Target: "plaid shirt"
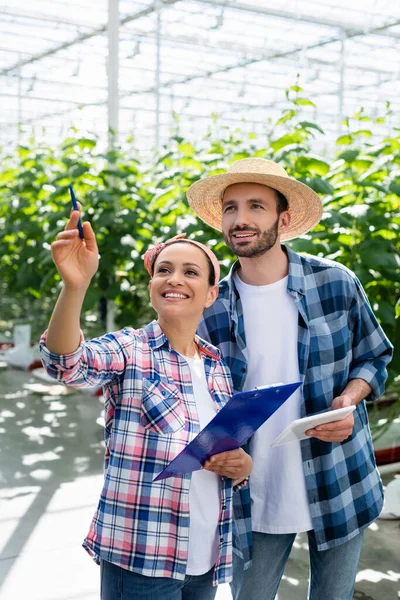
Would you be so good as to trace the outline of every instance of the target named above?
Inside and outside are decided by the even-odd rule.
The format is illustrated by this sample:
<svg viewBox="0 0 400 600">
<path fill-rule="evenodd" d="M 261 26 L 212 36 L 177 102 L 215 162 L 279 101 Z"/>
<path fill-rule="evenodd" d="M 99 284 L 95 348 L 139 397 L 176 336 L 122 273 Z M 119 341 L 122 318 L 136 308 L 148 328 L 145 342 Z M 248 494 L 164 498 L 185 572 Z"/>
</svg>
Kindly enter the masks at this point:
<svg viewBox="0 0 400 600">
<path fill-rule="evenodd" d="M 41 354 L 44 366 L 50 375 L 63 383 L 78 388 L 103 385 L 105 400 L 105 480 L 98 507 L 83 545 L 98 563 L 100 558 L 143 575 L 155 577 L 170 577 L 180 580 L 185 578 L 189 536 L 189 493 L 191 474 L 173 477 L 154 483 L 153 478 L 196 436 L 200 428 L 193 391 L 189 365 L 173 348 L 155 320 L 143 329 L 137 330 L 127 328 L 81 344 L 74 353 L 67 355 L 52 354 L 45 346 L 46 334 L 41 338 Z M 221 478 L 218 557 L 214 571 L 214 585 L 230 581 L 232 576 L 232 479 Z M 201 351 L 210 392 L 218 408 L 222 407 L 231 396 L 232 386 L 228 369 L 221 359 L 218 350 L 202 340 L 197 339 Z"/>
<path fill-rule="evenodd" d="M 301 415 L 306 416 L 328 409 L 335 397 L 341 394 L 349 380 L 361 377 L 373 390 L 367 400 L 375 400 L 382 394 L 387 376 L 386 367 L 392 356 L 392 347 L 374 315 L 359 281 L 351 271 L 337 263 L 311 256 L 300 255 L 285 247 L 289 261 L 289 273 L 287 291 L 294 299 L 299 313 L 298 324 L 298 357 L 300 374 L 303 381 Z M 383 504 L 382 484 L 376 467 L 365 402 L 361 401 L 354 412 L 355 425 L 351 437 L 342 443 L 329 443 L 310 438 L 301 442 L 303 466 L 312 520 L 319 550 L 335 547 L 351 539 L 367 526 L 378 516 Z M 230 369 L 235 391 L 242 390 L 246 377 L 247 354 L 242 305 L 232 276 L 239 263 L 235 263 L 227 277 L 220 282 L 219 296 L 216 302 L 206 310 L 198 331 L 200 335 L 219 348 Z M 246 488 L 234 497 L 234 512 L 245 562 L 248 566 L 251 556 L 251 516 L 250 489 Z"/>
</svg>

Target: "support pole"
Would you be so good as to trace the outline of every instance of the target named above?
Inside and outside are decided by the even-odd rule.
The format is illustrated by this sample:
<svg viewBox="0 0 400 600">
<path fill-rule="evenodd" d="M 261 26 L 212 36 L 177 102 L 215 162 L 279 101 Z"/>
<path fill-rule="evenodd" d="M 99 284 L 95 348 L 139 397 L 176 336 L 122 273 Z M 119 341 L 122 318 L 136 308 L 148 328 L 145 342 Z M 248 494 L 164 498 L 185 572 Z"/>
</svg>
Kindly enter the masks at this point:
<svg viewBox="0 0 400 600">
<path fill-rule="evenodd" d="M 109 148 L 113 147 L 117 140 L 119 121 L 119 85 L 118 81 L 119 77 L 119 25 L 120 21 L 119 16 L 119 0 L 108 0 L 108 53 L 107 66 L 108 88 L 108 128 L 109 132 L 108 137 Z"/>
<path fill-rule="evenodd" d="M 156 58 L 155 81 L 155 97 L 156 101 L 155 122 L 155 147 L 158 152 L 160 145 L 160 88 L 161 66 L 161 4 L 159 0 L 157 0 L 156 5 Z"/>
<path fill-rule="evenodd" d="M 340 68 L 339 95 L 339 102 L 338 125 L 338 136 L 342 135 L 341 134 L 343 125 L 342 124 L 344 116 L 344 104 L 345 66 L 345 47 L 346 33 L 342 29 L 341 34 L 340 64 L 339 62 Z"/>
<path fill-rule="evenodd" d="M 108 147 L 111 151 L 118 142 L 119 116 L 119 28 L 120 24 L 119 13 L 119 0 L 108 0 L 108 55 L 107 66 L 108 88 Z M 115 304 L 113 300 L 109 300 L 106 304 L 106 330 L 109 332 L 115 330 Z"/>
<path fill-rule="evenodd" d="M 18 90 L 17 113 L 17 138 L 18 142 L 20 142 L 22 123 L 23 116 L 22 111 L 22 67 L 20 66 L 17 72 L 18 86 Z"/>
</svg>

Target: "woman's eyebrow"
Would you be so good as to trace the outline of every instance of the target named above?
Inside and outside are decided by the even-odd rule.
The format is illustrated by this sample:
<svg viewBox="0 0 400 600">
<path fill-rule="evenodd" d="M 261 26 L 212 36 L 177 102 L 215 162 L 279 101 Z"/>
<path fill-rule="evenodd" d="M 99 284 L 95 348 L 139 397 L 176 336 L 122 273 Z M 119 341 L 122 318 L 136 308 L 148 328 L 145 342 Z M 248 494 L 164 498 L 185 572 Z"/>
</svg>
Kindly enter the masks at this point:
<svg viewBox="0 0 400 600">
<path fill-rule="evenodd" d="M 191 262 L 182 263 L 184 264 L 182 265 L 186 267 L 189 266 L 194 266 L 201 270 L 202 270 L 201 266 L 196 263 Z M 158 262 L 157 265 L 161 265 L 162 264 L 170 266 L 174 264 L 170 261 L 164 260 Z"/>
</svg>

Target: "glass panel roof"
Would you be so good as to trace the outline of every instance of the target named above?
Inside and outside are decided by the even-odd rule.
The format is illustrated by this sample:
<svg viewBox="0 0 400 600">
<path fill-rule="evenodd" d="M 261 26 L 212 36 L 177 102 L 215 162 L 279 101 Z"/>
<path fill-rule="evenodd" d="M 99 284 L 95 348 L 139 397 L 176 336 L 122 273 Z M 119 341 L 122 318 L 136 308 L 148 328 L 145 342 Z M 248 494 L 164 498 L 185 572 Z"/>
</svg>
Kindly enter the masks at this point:
<svg viewBox="0 0 400 600">
<path fill-rule="evenodd" d="M 267 121 L 278 117 L 287 104 L 285 89 L 297 83 L 317 106 L 304 108 L 306 117 L 317 122 L 327 133 L 321 149 L 325 148 L 341 130 L 341 119 L 362 107 L 374 117 L 383 115 L 387 101 L 391 101 L 394 116 L 399 112 L 400 32 L 400 4 L 387 0 L 286 0 L 119 0 L 119 89 L 120 93 L 119 132 L 121 141 L 133 134 L 137 146 L 147 150 L 166 139 L 175 122 L 174 113 L 179 115 L 181 132 L 192 138 L 200 137 L 210 125 L 211 115 L 217 114 L 220 124 L 263 133 Z M 0 0 L 0 144 L 14 143 L 32 135 L 53 144 L 67 136 L 71 126 L 97 133 L 106 144 L 108 124 L 107 107 L 108 4 L 117 0 L 68 0 L 36 0 L 27 5 L 26 0 Z M 397 117 L 393 116 L 391 125 L 398 125 Z"/>
</svg>

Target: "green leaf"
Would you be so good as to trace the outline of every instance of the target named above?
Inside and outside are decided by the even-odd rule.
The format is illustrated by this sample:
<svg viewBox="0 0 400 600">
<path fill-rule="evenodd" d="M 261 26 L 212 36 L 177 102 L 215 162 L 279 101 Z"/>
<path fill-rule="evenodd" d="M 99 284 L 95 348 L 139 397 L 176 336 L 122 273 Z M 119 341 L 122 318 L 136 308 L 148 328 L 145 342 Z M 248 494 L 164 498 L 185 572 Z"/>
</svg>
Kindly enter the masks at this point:
<svg viewBox="0 0 400 600">
<path fill-rule="evenodd" d="M 363 180 L 358 180 L 357 184 L 362 187 L 369 188 L 373 188 L 383 193 L 383 194 L 387 194 L 387 191 L 385 187 L 367 179 Z"/>
<path fill-rule="evenodd" d="M 385 300 L 380 300 L 378 304 L 378 308 L 376 312 L 378 317 L 383 324 L 388 324 L 394 327 L 396 326 L 396 320 L 395 309 L 390 303 Z"/>
<path fill-rule="evenodd" d="M 342 245 L 344 245 L 350 247 L 354 246 L 354 244 L 355 240 L 353 235 L 341 233 L 337 238 L 337 241 Z"/>
<path fill-rule="evenodd" d="M 400 260 L 398 255 L 390 253 L 382 249 L 378 252 L 374 246 L 371 246 L 366 248 L 360 248 L 360 253 L 363 259 L 370 267 L 378 269 L 382 268 L 396 269 L 400 269 Z"/>
<path fill-rule="evenodd" d="M 368 157 L 359 157 L 358 159 L 353 162 L 352 166 L 355 168 L 361 170 L 359 171 L 364 171 L 370 168 L 372 163 L 373 163 L 373 159 L 372 159 Z"/>
<path fill-rule="evenodd" d="M 286 134 L 282 136 L 276 140 L 271 142 L 271 146 L 274 151 L 280 150 L 282 148 L 289 145 L 299 143 L 301 142 L 303 137 L 299 131 L 290 134 Z"/>
<path fill-rule="evenodd" d="M 345 145 L 350 144 L 353 142 L 353 138 L 351 135 L 347 134 L 343 135 L 338 138 L 337 137 L 336 144 L 339 145 Z"/>
<path fill-rule="evenodd" d="M 351 150 L 347 150 L 339 154 L 338 158 L 344 159 L 347 163 L 351 163 L 355 161 L 355 160 L 358 156 L 360 151 L 357 149 L 353 149 Z"/>
<path fill-rule="evenodd" d="M 400 197 L 400 182 L 398 182 L 394 181 L 390 183 L 389 188 L 390 192 L 394 193 L 395 194 Z"/>
<path fill-rule="evenodd" d="M 297 115 L 297 111 L 293 109 L 286 109 L 283 113 L 282 117 L 276 122 L 276 125 L 281 125 L 287 122 Z"/>
<path fill-rule="evenodd" d="M 204 168 L 202 162 L 199 161 L 193 158 L 183 158 L 179 160 L 179 165 L 184 169 L 188 169 L 198 171 L 198 172 L 202 172 Z"/>
<path fill-rule="evenodd" d="M 178 146 L 178 151 L 186 157 L 191 157 L 194 155 L 195 151 L 194 147 L 190 143 L 186 142 L 181 142 Z"/>
<path fill-rule="evenodd" d="M 316 192 L 319 194 L 326 194 L 330 195 L 335 191 L 331 184 L 327 181 L 320 178 L 307 178 L 304 182 Z"/>
<path fill-rule="evenodd" d="M 327 175 L 330 169 L 329 164 L 322 160 L 317 158 L 305 156 L 301 156 L 296 160 L 295 167 L 296 171 L 300 173 L 308 172 L 314 174 L 322 176 Z"/>
<path fill-rule="evenodd" d="M 179 193 L 180 189 L 179 185 L 172 185 L 166 189 L 158 191 L 154 196 L 151 205 L 152 211 L 157 210 L 164 208 L 169 201 L 176 199 L 177 193 Z"/>
<path fill-rule="evenodd" d="M 315 129 L 319 131 L 320 133 L 324 134 L 324 133 L 323 129 L 316 124 L 311 122 L 305 121 L 300 121 L 298 125 L 303 128 L 307 130 L 310 129 Z"/>
<path fill-rule="evenodd" d="M 353 136 L 357 136 L 370 137 L 372 136 L 372 132 L 369 130 L 357 130 L 352 133 Z"/>
<path fill-rule="evenodd" d="M 92 150 L 96 145 L 97 141 L 91 138 L 84 137 L 76 140 L 76 144 L 79 148 Z"/>
<path fill-rule="evenodd" d="M 297 98 L 293 100 L 293 102 L 294 104 L 300 106 L 307 106 L 316 107 L 316 106 L 313 102 L 306 98 Z"/>
</svg>

